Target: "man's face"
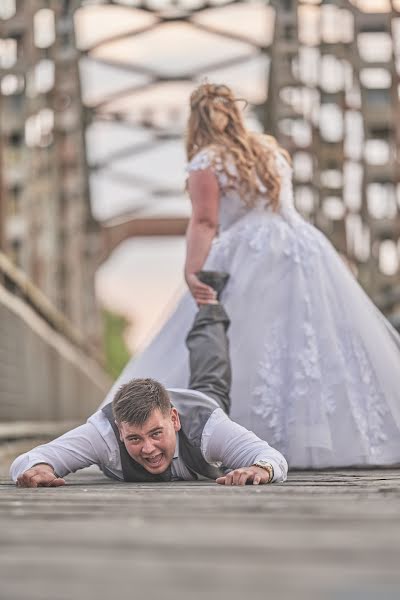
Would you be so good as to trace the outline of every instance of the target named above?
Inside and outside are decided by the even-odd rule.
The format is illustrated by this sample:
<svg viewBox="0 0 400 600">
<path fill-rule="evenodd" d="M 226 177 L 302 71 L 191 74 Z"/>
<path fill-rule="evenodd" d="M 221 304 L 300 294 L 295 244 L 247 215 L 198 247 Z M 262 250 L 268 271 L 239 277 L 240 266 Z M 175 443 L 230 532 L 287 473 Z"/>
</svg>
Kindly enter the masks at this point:
<svg viewBox="0 0 400 600">
<path fill-rule="evenodd" d="M 130 424 L 125 422 L 117 423 L 121 440 L 124 444 L 130 456 L 152 474 L 159 474 L 164 472 L 168 468 L 172 461 L 175 452 L 176 444 L 176 433 L 181 428 L 180 424 L 179 415 L 175 408 L 171 408 L 170 412 L 165 415 L 158 409 L 154 410 L 145 423 L 141 426 Z"/>
</svg>

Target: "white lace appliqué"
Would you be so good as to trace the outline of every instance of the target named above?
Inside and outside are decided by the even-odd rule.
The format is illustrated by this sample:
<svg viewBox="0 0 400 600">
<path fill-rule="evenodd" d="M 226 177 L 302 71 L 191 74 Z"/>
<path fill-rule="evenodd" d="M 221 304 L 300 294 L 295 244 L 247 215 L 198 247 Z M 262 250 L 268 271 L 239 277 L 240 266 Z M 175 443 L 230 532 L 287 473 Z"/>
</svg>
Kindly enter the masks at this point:
<svg viewBox="0 0 400 600">
<path fill-rule="evenodd" d="M 192 171 L 204 170 L 210 168 L 212 168 L 216 176 L 221 189 L 227 186 L 228 182 L 228 177 L 225 171 L 221 158 L 215 150 L 204 148 L 193 157 L 186 167 L 186 172 L 189 173 Z"/>
<path fill-rule="evenodd" d="M 337 412 L 339 406 L 347 408 L 342 417 L 347 421 L 352 418 L 359 435 L 361 450 L 367 458 L 379 455 L 387 439 L 384 429 L 385 417 L 388 413 L 387 404 L 374 370 L 373 365 L 356 333 L 346 323 L 346 315 L 344 310 L 341 321 L 337 315 L 331 317 L 335 320 L 335 339 L 330 340 L 331 347 L 327 347 L 327 342 L 322 335 L 324 323 L 317 324 L 314 317 L 318 312 L 315 304 L 320 300 L 306 293 L 298 302 L 302 303 L 305 318 L 301 328 L 301 350 L 294 354 L 290 346 L 291 335 L 285 318 L 278 318 L 264 344 L 264 351 L 257 369 L 258 383 L 253 391 L 252 406 L 253 413 L 264 419 L 272 433 L 272 442 L 278 444 L 281 451 L 285 452 L 290 437 L 296 435 L 296 429 L 304 425 L 311 432 L 313 427 L 325 428 L 325 439 L 330 439 L 329 417 Z M 301 405 L 309 407 L 305 412 L 308 422 L 302 423 L 295 419 Z M 310 433 L 310 446 L 312 446 L 312 433 Z M 290 385 L 286 382 L 290 377 Z"/>
</svg>

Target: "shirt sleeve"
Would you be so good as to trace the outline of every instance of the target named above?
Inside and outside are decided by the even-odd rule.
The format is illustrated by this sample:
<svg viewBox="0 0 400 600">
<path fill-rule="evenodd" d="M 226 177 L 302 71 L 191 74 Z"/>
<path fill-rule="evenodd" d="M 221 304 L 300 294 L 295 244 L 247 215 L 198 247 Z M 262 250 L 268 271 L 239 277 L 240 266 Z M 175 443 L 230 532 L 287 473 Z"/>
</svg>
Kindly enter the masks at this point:
<svg viewBox="0 0 400 600">
<path fill-rule="evenodd" d="M 280 452 L 258 437 L 252 432 L 229 419 L 222 409 L 217 409 L 212 414 L 205 427 L 202 435 L 201 446 L 202 453 L 206 461 L 210 463 L 220 462 L 229 469 L 248 467 L 260 460 L 268 461 L 273 467 L 274 471 L 273 482 L 284 482 L 287 477 L 288 466 L 286 460 Z"/>
<path fill-rule="evenodd" d="M 10 476 L 15 481 L 24 472 L 36 464 L 41 463 L 46 463 L 52 466 L 58 476 L 63 477 L 67 474 L 89 466 L 93 464 L 103 465 L 109 462 L 109 449 L 104 439 L 97 429 L 94 424 L 88 421 L 87 423 L 76 428 L 68 432 L 56 439 L 46 444 L 38 446 L 32 450 L 16 458 L 10 468 Z"/>
</svg>

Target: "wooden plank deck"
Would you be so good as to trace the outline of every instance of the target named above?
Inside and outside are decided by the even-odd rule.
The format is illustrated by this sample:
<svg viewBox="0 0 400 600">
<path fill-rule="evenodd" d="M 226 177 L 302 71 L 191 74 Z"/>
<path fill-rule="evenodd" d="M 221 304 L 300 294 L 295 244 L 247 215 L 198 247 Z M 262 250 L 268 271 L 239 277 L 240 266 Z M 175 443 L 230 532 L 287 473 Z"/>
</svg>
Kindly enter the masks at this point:
<svg viewBox="0 0 400 600">
<path fill-rule="evenodd" d="M 287 484 L 259 487 L 227 488 L 211 483 L 127 484 L 110 482 L 93 468 L 67 478 L 68 486 L 55 489 L 18 489 L 3 476 L 0 485 L 0 600 L 99 600 L 117 598 L 172 599 L 264 600 L 268 598 L 395 600 L 400 599 L 400 471 L 392 470 L 291 473 Z"/>
</svg>

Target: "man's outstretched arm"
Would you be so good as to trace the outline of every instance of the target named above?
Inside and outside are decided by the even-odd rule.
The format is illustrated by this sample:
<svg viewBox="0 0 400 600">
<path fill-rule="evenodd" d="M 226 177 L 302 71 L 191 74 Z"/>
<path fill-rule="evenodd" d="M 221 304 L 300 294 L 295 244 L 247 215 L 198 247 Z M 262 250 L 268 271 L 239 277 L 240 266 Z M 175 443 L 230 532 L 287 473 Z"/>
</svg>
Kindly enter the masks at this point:
<svg viewBox="0 0 400 600">
<path fill-rule="evenodd" d="M 203 456 L 209 463 L 220 462 L 227 468 L 231 470 L 225 477 L 219 478 L 216 482 L 227 485 L 243 485 L 247 483 L 259 484 L 273 482 L 284 482 L 287 477 L 288 466 L 285 458 L 279 451 L 273 448 L 265 441 L 260 439 L 252 432 L 231 420 L 221 409 L 217 409 L 212 414 L 203 431 L 201 448 Z M 260 461 L 268 462 L 273 468 L 273 476 L 271 480 L 268 471 L 253 465 Z"/>
<path fill-rule="evenodd" d="M 47 486 L 52 487 L 64 484 L 63 476 L 93 464 L 104 464 L 107 460 L 107 446 L 103 438 L 92 423 L 89 422 L 70 431 L 49 443 L 39 446 L 15 459 L 10 468 L 10 475 L 19 487 L 36 487 Z"/>
</svg>

